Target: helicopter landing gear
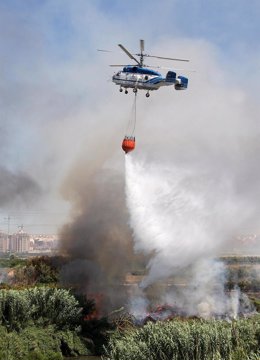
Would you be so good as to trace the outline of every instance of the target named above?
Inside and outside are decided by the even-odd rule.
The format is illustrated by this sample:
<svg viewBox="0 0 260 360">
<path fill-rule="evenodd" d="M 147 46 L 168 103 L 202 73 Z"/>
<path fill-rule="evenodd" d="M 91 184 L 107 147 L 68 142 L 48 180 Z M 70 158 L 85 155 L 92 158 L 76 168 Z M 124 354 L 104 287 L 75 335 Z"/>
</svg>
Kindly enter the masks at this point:
<svg viewBox="0 0 260 360">
<path fill-rule="evenodd" d="M 148 91 L 146 94 L 147 99 L 149 96 L 150 98 L 150 93 Z"/>
<path fill-rule="evenodd" d="M 122 92 L 123 92 L 123 89 L 120 87 L 119 91 Z"/>
<path fill-rule="evenodd" d="M 133 92 L 136 93 L 137 93 L 137 88 L 133 88 Z"/>
<path fill-rule="evenodd" d="M 128 94 L 128 90 L 125 90 L 125 94 Z"/>
</svg>

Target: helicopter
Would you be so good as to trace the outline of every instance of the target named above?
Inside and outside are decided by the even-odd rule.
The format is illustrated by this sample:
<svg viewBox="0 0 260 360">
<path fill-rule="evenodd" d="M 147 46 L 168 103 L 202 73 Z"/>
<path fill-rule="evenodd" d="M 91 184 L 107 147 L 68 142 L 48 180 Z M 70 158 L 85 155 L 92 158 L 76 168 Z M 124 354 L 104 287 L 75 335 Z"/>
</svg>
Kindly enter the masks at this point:
<svg viewBox="0 0 260 360">
<path fill-rule="evenodd" d="M 119 71 L 112 76 L 112 80 L 115 84 L 120 86 L 119 91 L 123 93 L 123 87 L 125 94 L 128 94 L 128 89 L 132 88 L 134 93 L 137 93 L 138 90 L 146 90 L 146 97 L 150 97 L 150 91 L 157 90 L 163 86 L 167 86 L 174 85 L 175 90 L 183 90 L 187 89 L 188 85 L 188 78 L 183 76 L 177 76 L 176 71 L 168 71 L 166 77 L 151 68 L 162 68 L 146 65 L 144 63 L 144 59 L 145 57 L 176 61 L 189 62 L 189 59 L 182 59 L 165 57 L 146 54 L 144 52 L 144 40 L 140 39 L 140 53 L 136 54 L 131 54 L 122 44 L 118 44 L 122 51 L 124 51 L 127 56 L 136 63 L 133 65 L 109 65 L 115 67 L 123 67 L 123 69 Z M 139 56 L 138 60 L 135 56 Z"/>
</svg>

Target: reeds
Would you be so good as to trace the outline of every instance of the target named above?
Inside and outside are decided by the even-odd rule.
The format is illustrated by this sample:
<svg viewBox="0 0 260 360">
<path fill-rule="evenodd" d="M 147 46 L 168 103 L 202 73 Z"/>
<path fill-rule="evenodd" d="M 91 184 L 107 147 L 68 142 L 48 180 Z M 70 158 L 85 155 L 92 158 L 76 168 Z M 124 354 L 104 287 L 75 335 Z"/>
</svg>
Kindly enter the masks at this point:
<svg viewBox="0 0 260 360">
<path fill-rule="evenodd" d="M 144 327 L 131 329 L 124 332 L 116 332 L 105 351 L 105 355 L 102 359 L 119 360 L 260 360 L 260 316 L 250 319 L 241 319 L 236 321 L 230 322 L 222 320 L 177 320 L 153 323 L 148 323 Z"/>
</svg>

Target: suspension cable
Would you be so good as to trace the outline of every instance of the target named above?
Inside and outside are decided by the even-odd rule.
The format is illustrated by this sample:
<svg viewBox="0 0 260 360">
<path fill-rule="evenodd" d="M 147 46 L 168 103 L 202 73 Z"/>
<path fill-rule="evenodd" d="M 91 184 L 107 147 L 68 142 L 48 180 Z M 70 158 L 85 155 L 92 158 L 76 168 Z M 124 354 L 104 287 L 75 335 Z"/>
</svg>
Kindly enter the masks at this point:
<svg viewBox="0 0 260 360">
<path fill-rule="evenodd" d="M 137 97 L 137 92 L 135 92 L 134 103 L 134 117 L 133 126 L 133 130 L 131 136 L 134 136 L 136 124 L 136 119 L 137 113 L 136 109 Z"/>
<path fill-rule="evenodd" d="M 130 116 L 126 129 L 126 135 L 128 135 L 132 137 L 134 137 L 135 130 L 136 126 L 137 110 L 136 109 L 137 97 L 137 93 L 135 93 L 134 100 L 132 107 Z"/>
</svg>

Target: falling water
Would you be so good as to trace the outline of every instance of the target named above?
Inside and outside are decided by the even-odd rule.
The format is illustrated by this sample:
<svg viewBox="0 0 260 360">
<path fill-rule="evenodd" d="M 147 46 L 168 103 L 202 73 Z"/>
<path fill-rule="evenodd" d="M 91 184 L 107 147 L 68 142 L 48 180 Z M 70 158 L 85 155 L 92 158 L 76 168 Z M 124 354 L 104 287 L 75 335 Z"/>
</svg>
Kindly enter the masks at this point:
<svg viewBox="0 0 260 360">
<path fill-rule="evenodd" d="M 166 289 L 161 295 L 161 300 L 168 303 L 177 302 L 188 315 L 198 315 L 204 317 L 227 314 L 233 317 L 237 316 L 238 310 L 237 291 L 232 292 L 232 296 L 227 296 L 224 291 L 225 275 L 225 267 L 221 262 L 214 259 L 226 247 L 235 228 L 232 219 L 238 217 L 237 201 L 233 192 L 231 184 L 227 179 L 212 179 L 209 174 L 192 167 L 187 168 L 167 163 L 148 163 L 127 155 L 125 164 L 126 168 L 126 195 L 131 227 L 133 231 L 136 250 L 152 256 L 147 266 L 147 275 L 141 282 L 137 300 L 136 295 L 136 290 L 130 303 L 131 309 L 135 308 L 137 313 L 144 307 L 147 288 L 159 281 L 167 281 L 168 277 L 180 274 L 190 268 L 190 274 L 186 281 L 186 286 L 181 290 Z"/>
</svg>

